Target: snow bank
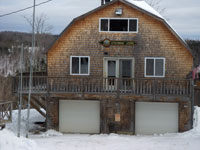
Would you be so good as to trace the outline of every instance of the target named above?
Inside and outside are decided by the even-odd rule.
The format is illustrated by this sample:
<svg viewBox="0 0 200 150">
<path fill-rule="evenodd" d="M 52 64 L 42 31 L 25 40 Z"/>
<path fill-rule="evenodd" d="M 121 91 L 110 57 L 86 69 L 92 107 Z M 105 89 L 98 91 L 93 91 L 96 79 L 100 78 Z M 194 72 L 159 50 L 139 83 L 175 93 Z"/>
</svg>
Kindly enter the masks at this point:
<svg viewBox="0 0 200 150">
<path fill-rule="evenodd" d="M 41 134 L 40 137 L 44 137 L 55 136 L 60 136 L 64 134 L 61 133 L 56 131 L 51 129 L 52 130 L 48 130 L 48 131 Z"/>
<path fill-rule="evenodd" d="M 198 131 L 196 132 L 200 132 L 200 107 L 195 106 L 194 113 L 194 115 L 193 120 L 194 118 L 193 126 L 193 130 Z"/>
<path fill-rule="evenodd" d="M 24 138 L 25 137 L 21 137 L 19 138 L 12 133 L 12 132 L 5 129 L 1 131 L 0 132 L 0 150 L 38 150 L 36 143 L 32 140 Z"/>
<path fill-rule="evenodd" d="M 45 121 L 45 118 L 41 115 L 34 109 L 30 109 L 30 120 L 29 129 L 32 130 L 30 129 L 35 129 L 40 128 L 40 126 L 33 123 L 36 122 L 41 122 Z M 18 122 L 18 110 L 14 110 L 12 114 L 13 116 L 12 121 L 13 122 L 6 125 L 6 129 L 10 130 L 17 134 Z M 27 109 L 23 110 L 22 109 L 21 115 L 22 113 L 21 118 L 21 134 L 24 135 L 25 135 L 26 127 L 27 111 Z"/>
</svg>

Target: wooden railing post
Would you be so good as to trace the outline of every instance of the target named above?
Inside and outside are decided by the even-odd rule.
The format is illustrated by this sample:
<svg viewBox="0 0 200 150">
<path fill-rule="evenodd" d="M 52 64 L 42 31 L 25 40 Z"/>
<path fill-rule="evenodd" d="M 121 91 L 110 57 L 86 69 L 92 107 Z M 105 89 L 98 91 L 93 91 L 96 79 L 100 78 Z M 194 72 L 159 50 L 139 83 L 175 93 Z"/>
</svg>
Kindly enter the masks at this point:
<svg viewBox="0 0 200 150">
<path fill-rule="evenodd" d="M 48 82 L 49 78 L 50 77 L 46 76 L 46 89 L 48 94 L 50 89 L 49 88 L 49 80 Z"/>
<path fill-rule="evenodd" d="M 153 95 L 155 101 L 156 98 L 156 81 L 154 77 L 153 82 Z"/>
<path fill-rule="evenodd" d="M 120 79 L 118 78 L 116 78 L 117 82 L 117 98 L 119 98 L 120 92 Z"/>
<path fill-rule="evenodd" d="M 10 119 L 12 122 L 12 114 L 13 106 L 13 102 L 10 102 Z"/>
<path fill-rule="evenodd" d="M 81 87 L 82 99 L 84 95 L 84 78 L 81 78 L 81 85 L 80 85 Z"/>
</svg>

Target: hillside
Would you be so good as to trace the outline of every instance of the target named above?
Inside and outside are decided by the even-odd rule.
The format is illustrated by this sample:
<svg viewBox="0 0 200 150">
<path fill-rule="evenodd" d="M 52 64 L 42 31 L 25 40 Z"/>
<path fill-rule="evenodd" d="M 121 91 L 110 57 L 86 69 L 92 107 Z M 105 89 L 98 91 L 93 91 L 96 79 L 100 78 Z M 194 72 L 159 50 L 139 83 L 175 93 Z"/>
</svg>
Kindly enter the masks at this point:
<svg viewBox="0 0 200 150">
<path fill-rule="evenodd" d="M 194 66 L 196 66 L 200 64 L 200 41 L 198 40 L 186 40 L 186 41 L 188 45 L 191 49 L 193 52 L 195 58 L 194 59 Z"/>
<path fill-rule="evenodd" d="M 30 53 L 32 41 L 32 34 L 30 33 L 17 32 L 3 31 L 5 32 L 0 32 L 0 75 L 2 76 L 15 75 L 15 73 L 19 71 L 20 63 L 20 57 L 21 45 L 23 42 L 24 52 L 24 59 L 23 70 L 28 72 L 29 68 L 29 63 Z M 56 39 L 57 35 L 45 34 L 36 34 L 36 46 L 35 51 L 33 57 L 34 55 L 34 71 L 46 71 L 46 64 L 45 55 L 43 52 L 50 47 L 51 43 Z"/>
</svg>

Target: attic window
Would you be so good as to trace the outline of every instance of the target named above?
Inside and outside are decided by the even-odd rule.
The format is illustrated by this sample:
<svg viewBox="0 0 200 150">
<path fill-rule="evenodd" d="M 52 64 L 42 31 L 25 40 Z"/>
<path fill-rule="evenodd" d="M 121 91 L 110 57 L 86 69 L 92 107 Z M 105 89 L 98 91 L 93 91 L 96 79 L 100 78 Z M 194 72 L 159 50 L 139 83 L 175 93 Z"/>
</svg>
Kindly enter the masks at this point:
<svg viewBox="0 0 200 150">
<path fill-rule="evenodd" d="M 100 21 L 100 32 L 134 32 L 134 33 L 138 32 L 138 19 L 136 18 L 101 18 Z"/>
</svg>

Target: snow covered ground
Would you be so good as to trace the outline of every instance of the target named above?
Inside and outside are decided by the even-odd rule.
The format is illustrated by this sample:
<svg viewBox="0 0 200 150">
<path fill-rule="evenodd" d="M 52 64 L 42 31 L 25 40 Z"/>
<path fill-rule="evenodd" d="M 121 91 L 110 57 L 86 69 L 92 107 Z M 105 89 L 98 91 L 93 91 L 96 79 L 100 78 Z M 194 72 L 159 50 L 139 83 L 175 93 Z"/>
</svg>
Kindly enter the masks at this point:
<svg viewBox="0 0 200 150">
<path fill-rule="evenodd" d="M 194 124 L 194 129 L 184 133 L 166 134 L 162 135 L 144 136 L 119 135 L 115 134 L 102 134 L 98 135 L 76 134 L 64 134 L 54 131 L 55 130 L 50 130 L 44 133 L 37 135 L 30 134 L 30 138 L 28 139 L 21 137 L 20 138 L 16 137 L 17 127 L 17 112 L 13 111 L 13 119 L 14 117 L 13 123 L 9 124 L 3 131 L 0 131 L 0 150 L 134 150 L 194 150 L 200 150 L 200 108 L 195 107 L 195 111 L 194 116 L 195 119 Z M 42 121 L 45 119 L 39 114 L 35 110 L 31 110 L 31 128 L 38 128 L 38 126 L 32 124 L 35 121 Z M 22 111 L 22 130 L 23 136 L 25 129 L 25 121 L 26 111 Z"/>
</svg>

